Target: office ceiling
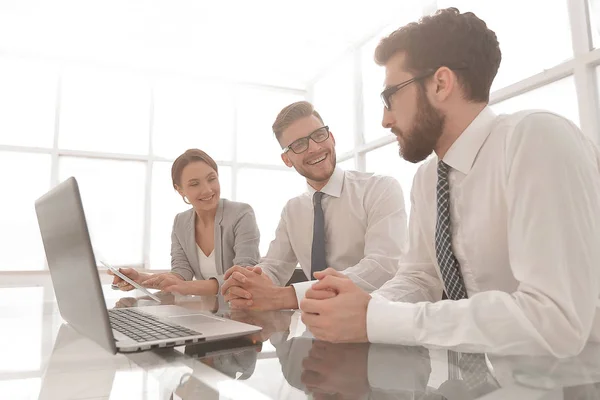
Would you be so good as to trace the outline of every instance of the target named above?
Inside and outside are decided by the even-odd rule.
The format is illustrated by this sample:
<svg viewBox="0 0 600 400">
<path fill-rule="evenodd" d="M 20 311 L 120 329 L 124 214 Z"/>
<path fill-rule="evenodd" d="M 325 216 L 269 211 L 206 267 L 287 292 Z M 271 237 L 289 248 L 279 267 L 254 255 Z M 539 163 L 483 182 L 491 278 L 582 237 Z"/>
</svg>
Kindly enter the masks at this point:
<svg viewBox="0 0 600 400">
<path fill-rule="evenodd" d="M 406 21 L 407 15 L 418 15 L 421 7 L 419 0 L 376 0 L 350 1 L 305 0 L 292 2 L 283 0 L 229 1 L 173 0 L 107 0 L 97 1 L 75 0 L 0 0 L 0 54 L 48 59 L 60 62 L 81 62 L 101 65 L 181 73 L 239 81 L 302 88 L 323 70 L 333 63 L 354 46 L 377 35 L 385 29 Z"/>
</svg>

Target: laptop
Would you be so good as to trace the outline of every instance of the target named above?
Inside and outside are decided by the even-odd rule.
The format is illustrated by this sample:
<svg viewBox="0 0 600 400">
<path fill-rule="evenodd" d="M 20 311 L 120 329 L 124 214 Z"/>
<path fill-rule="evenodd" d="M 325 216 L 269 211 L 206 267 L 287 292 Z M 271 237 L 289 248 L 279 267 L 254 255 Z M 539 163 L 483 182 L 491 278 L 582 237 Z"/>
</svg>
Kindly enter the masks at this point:
<svg viewBox="0 0 600 400">
<path fill-rule="evenodd" d="M 35 201 L 36 213 L 57 302 L 62 318 L 81 334 L 91 339 L 112 353 L 141 351 L 162 347 L 171 347 L 243 336 L 260 331 L 260 327 L 218 317 L 211 314 L 172 305 L 166 305 L 132 308 L 120 308 L 107 310 L 77 181 L 72 176 Z"/>
</svg>

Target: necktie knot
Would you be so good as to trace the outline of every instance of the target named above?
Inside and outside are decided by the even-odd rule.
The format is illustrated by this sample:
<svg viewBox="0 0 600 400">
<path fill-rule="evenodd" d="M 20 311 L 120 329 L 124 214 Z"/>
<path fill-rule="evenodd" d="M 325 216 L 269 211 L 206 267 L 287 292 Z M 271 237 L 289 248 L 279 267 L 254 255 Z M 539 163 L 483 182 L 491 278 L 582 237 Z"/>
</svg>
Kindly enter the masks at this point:
<svg viewBox="0 0 600 400">
<path fill-rule="evenodd" d="M 438 179 L 443 179 L 447 178 L 448 175 L 449 165 L 444 162 L 445 161 L 440 160 L 438 163 L 438 169 L 437 167 L 438 175 Z"/>
<path fill-rule="evenodd" d="M 321 203 L 324 193 L 322 192 L 318 191 L 314 193 L 313 198 L 313 203 L 316 205 L 322 204 Z"/>
</svg>

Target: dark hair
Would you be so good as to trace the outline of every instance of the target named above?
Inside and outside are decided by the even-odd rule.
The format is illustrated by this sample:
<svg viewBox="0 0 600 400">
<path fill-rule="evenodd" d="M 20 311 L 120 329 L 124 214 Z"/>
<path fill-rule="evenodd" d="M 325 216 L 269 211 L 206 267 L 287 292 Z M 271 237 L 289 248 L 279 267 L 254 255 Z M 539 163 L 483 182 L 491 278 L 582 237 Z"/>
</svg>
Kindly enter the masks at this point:
<svg viewBox="0 0 600 400">
<path fill-rule="evenodd" d="M 384 65 L 397 53 L 402 52 L 406 53 L 405 64 L 405 69 L 415 75 L 425 73 L 429 70 L 445 66 L 453 70 L 464 90 L 465 98 L 470 101 L 481 102 L 488 102 L 490 89 L 499 67 L 501 60 L 501 53 L 498 41 L 495 33 L 487 27 L 486 23 L 471 12 L 461 13 L 455 8 L 439 9 L 434 15 L 423 17 L 417 22 L 410 23 L 400 28 L 381 40 L 375 51 L 375 60 L 377 64 Z"/>
<path fill-rule="evenodd" d="M 216 163 L 208 154 L 201 150 L 197 149 L 188 149 L 176 159 L 173 163 L 171 171 L 173 186 L 176 190 L 176 185 L 180 186 L 181 175 L 184 168 L 190 163 L 199 161 L 203 162 L 207 164 L 211 167 L 218 173 L 218 167 Z"/>
</svg>

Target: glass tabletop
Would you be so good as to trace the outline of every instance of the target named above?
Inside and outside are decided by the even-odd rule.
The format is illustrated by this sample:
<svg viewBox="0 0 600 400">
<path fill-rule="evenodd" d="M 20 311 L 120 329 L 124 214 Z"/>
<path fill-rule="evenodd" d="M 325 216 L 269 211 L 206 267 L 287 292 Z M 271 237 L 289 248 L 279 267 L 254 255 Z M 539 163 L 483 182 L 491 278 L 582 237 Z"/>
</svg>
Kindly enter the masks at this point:
<svg viewBox="0 0 600 400">
<path fill-rule="evenodd" d="M 0 364 L 0 392 L 12 399 L 236 399 L 545 399 L 600 399 L 600 346 L 588 345 L 578 357 L 560 360 L 549 357 L 504 356 L 448 352 L 441 349 L 362 343 L 331 343 L 315 340 L 302 323 L 299 312 L 290 310 L 267 312 L 232 310 L 218 297 L 183 296 L 158 293 L 163 304 L 174 304 L 194 310 L 262 327 L 262 331 L 245 337 L 129 354 L 112 355 L 76 331 L 62 320 L 52 296 L 32 296 L 32 300 L 0 305 L 0 323 L 2 327 L 0 350 L 7 360 Z M 112 291 L 107 285 L 104 289 L 107 307 L 141 307 L 157 304 L 153 301 L 138 294 Z M 0 299 L 16 295 L 15 290 L 0 289 Z"/>
</svg>

